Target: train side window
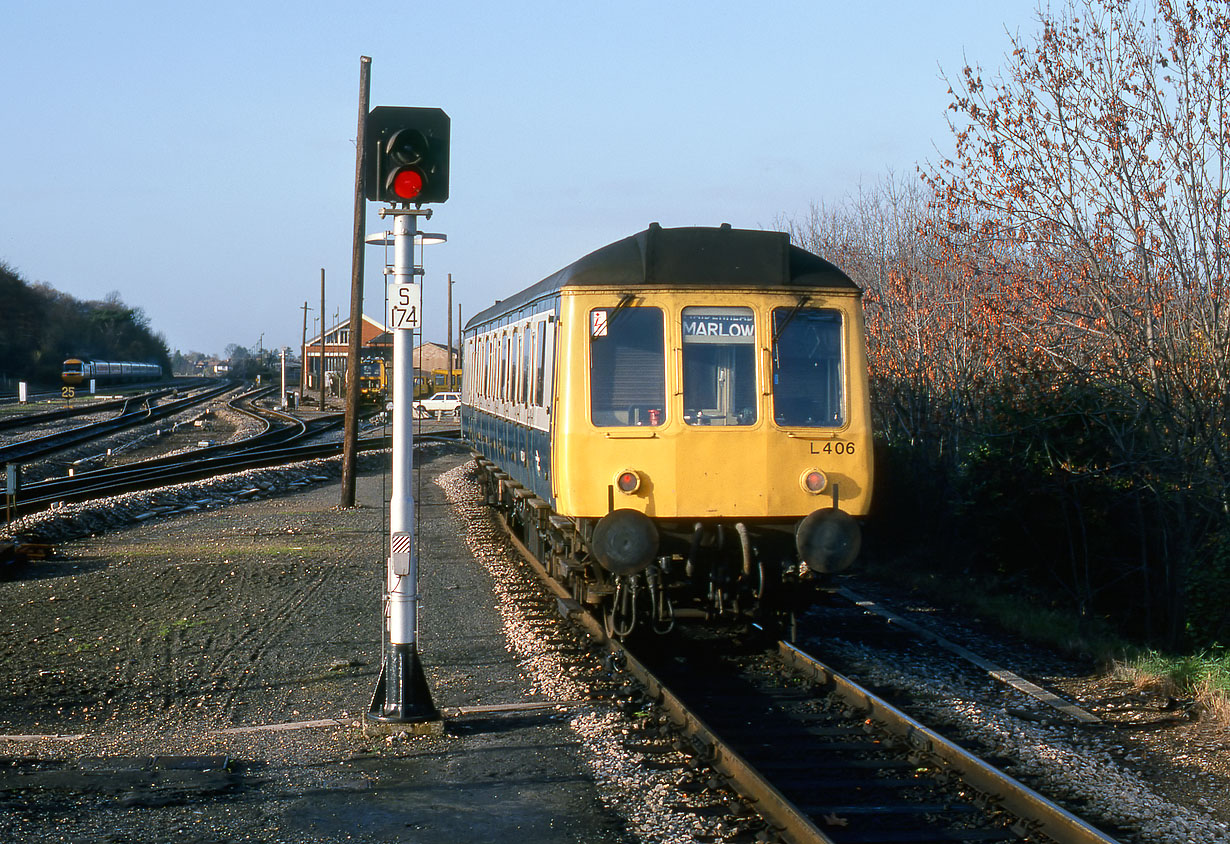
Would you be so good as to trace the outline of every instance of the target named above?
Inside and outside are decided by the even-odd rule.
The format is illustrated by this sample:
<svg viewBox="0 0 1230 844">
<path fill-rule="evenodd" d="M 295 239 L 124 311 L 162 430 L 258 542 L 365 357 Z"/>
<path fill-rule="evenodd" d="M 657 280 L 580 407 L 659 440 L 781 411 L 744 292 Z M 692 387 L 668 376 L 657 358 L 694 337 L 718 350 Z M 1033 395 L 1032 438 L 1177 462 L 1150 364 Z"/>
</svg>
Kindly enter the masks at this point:
<svg viewBox="0 0 1230 844">
<path fill-rule="evenodd" d="M 656 426 L 665 423 L 665 378 L 664 321 L 661 309 L 652 307 L 596 308 L 590 312 L 590 382 L 591 418 L 594 425 L 616 427 L 644 425 Z"/>
<path fill-rule="evenodd" d="M 539 322 L 538 337 L 536 376 L 536 404 L 540 406 L 547 406 L 544 391 L 546 348 L 546 320 Z"/>
<path fill-rule="evenodd" d="M 505 339 L 505 355 L 507 360 L 506 373 L 506 382 L 503 389 L 503 398 L 506 403 L 510 404 L 515 401 L 516 369 L 516 346 L 517 336 L 515 330 Z"/>
<path fill-rule="evenodd" d="M 754 425 L 758 418 L 758 393 L 756 385 L 756 337 L 754 312 L 748 307 L 685 307 L 682 312 L 682 349 L 684 422 L 690 425 L 737 426 Z"/>
<path fill-rule="evenodd" d="M 838 427 L 845 423 L 843 390 L 842 317 L 840 312 L 830 309 L 782 307 L 773 309 L 773 390 L 774 420 L 778 425 L 790 427 Z"/>
<path fill-rule="evenodd" d="M 527 325 L 523 333 L 523 339 L 521 365 L 521 377 L 522 381 L 521 398 L 521 403 L 528 406 L 532 403 L 531 388 L 532 383 L 530 366 L 531 360 L 533 334 L 530 325 Z"/>
<path fill-rule="evenodd" d="M 514 330 L 513 359 L 514 376 L 511 383 L 512 401 L 515 404 L 521 404 L 522 386 L 524 380 L 522 372 L 522 360 L 525 337 L 524 330 Z"/>
<path fill-rule="evenodd" d="M 474 364 L 474 373 L 470 387 L 471 399 L 481 399 L 483 379 L 486 379 L 487 362 L 482 353 L 482 341 L 476 337 L 466 344 L 466 359 Z"/>
<path fill-rule="evenodd" d="M 510 350 L 510 368 L 507 394 L 509 403 L 516 404 L 519 399 L 518 387 L 519 377 L 521 334 L 519 329 L 513 328 Z"/>
<path fill-rule="evenodd" d="M 500 340 L 500 361 L 499 380 L 497 386 L 498 393 L 497 397 L 500 402 L 504 402 L 507 398 L 508 362 L 509 339 L 507 335 Z"/>
<path fill-rule="evenodd" d="M 489 400 L 494 401 L 495 397 L 495 379 L 498 363 L 493 337 L 489 336 L 486 341 L 487 353 L 487 373 L 486 396 Z"/>
<path fill-rule="evenodd" d="M 476 370 L 477 374 L 476 379 L 476 389 L 480 398 L 486 398 L 486 385 L 488 361 L 486 351 L 486 343 L 484 339 L 480 337 L 476 337 L 475 342 L 475 360 L 477 361 Z"/>
</svg>

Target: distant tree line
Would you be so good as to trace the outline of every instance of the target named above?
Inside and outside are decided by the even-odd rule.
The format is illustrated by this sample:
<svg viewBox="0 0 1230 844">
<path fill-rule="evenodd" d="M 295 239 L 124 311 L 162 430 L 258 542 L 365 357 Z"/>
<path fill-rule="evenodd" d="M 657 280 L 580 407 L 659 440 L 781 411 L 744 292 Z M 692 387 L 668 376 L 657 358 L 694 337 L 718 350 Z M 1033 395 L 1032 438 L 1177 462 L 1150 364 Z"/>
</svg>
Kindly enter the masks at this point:
<svg viewBox="0 0 1230 844">
<path fill-rule="evenodd" d="M 148 317 L 140 308 L 131 308 L 124 304 L 117 293 L 111 293 L 102 301 L 80 301 L 45 284 L 29 283 L 8 266 L 0 263 L 0 380 L 10 386 L 18 381 L 49 385 L 59 382 L 62 362 L 70 357 L 159 363 L 169 374 L 170 360 L 165 338 L 151 329 Z"/>
<path fill-rule="evenodd" d="M 954 157 L 925 167 L 918 183 L 891 178 L 835 209 L 814 208 L 808 217 L 789 221 L 797 241 L 838 263 L 865 287 L 876 421 L 882 448 L 877 494 L 882 526 L 902 564 L 934 566 L 954 577 L 978 568 L 1088 617 L 1104 617 L 1153 644 L 1214 646 L 1230 643 L 1230 154 L 1230 18 L 1221 2 L 1074 0 L 1056 14 L 1043 10 L 1037 36 L 1017 42 L 1002 72 L 991 80 L 971 66 L 950 80 Z"/>
</svg>

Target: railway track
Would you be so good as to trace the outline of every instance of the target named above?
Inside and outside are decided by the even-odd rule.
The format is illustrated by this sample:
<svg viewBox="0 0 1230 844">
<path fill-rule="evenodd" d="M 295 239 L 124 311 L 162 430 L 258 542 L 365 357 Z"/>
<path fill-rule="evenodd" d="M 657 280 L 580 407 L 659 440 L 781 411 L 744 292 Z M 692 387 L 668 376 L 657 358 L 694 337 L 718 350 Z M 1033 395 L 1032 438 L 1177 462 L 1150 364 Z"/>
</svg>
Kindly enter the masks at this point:
<svg viewBox="0 0 1230 844">
<path fill-rule="evenodd" d="M 0 448 L 0 463 L 14 463 L 36 459 L 79 444 L 103 437 L 148 422 L 167 417 L 220 395 L 233 388 L 233 384 L 225 383 L 160 404 L 151 404 L 155 399 L 172 391 L 139 396 L 124 401 L 119 415 L 113 418 L 38 437 L 32 437 Z"/>
<path fill-rule="evenodd" d="M 270 392 L 269 388 L 243 394 L 228 401 L 230 408 L 263 421 L 265 427 L 256 434 L 239 441 L 200 448 L 191 452 L 159 457 L 27 484 L 23 487 L 15 508 L 16 515 L 40 511 L 56 503 L 82 500 L 189 481 L 240 470 L 330 455 L 338 451 L 340 444 L 293 445 L 297 441 L 325 433 L 340 426 L 340 417 L 328 417 L 306 422 L 288 414 L 256 406 L 256 400 Z"/>
<path fill-rule="evenodd" d="M 288 441 L 286 430 L 276 430 L 241 442 L 202 449 L 190 453 L 157 458 L 30 484 L 24 486 L 13 512 L 18 516 L 41 511 L 63 502 L 80 501 L 193 481 L 230 473 L 340 455 L 343 447 L 341 440 L 307 443 Z M 341 425 L 341 419 L 318 419 L 307 423 L 304 430 L 290 440 L 311 439 Z M 391 448 L 392 436 L 360 437 L 359 452 Z M 455 441 L 461 433 L 456 428 L 416 436 L 419 441 Z"/>
<path fill-rule="evenodd" d="M 668 650 L 650 645 L 644 652 L 609 639 L 602 625 L 553 580 L 505 522 L 514 545 L 556 597 L 561 612 L 586 628 L 590 636 L 606 643 L 614 656 L 633 676 L 660 713 L 648 730 L 676 736 L 675 745 L 712 769 L 755 808 L 771 830 L 761 839 L 799 844 L 886 844 L 902 842 L 1048 842 L 1052 844 L 1114 844 L 1114 839 L 920 723 L 826 665 L 782 640 L 770 646 L 762 630 L 751 629 L 738 638 L 707 625 L 681 625 Z"/>
<path fill-rule="evenodd" d="M 13 414 L 0 417 L 0 430 L 18 429 L 55 421 L 122 408 L 132 399 L 143 400 L 154 400 L 172 392 L 175 388 L 168 387 L 130 397 L 114 398 L 91 402 L 78 402 L 71 406 L 63 406 L 48 410 Z"/>
</svg>

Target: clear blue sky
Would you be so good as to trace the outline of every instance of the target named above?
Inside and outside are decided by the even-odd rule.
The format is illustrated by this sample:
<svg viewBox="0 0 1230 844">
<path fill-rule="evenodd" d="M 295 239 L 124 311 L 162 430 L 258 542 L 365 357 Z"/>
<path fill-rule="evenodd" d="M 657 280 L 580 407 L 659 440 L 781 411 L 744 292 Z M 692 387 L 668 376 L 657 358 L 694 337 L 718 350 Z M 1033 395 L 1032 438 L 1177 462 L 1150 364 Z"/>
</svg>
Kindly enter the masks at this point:
<svg viewBox="0 0 1230 844">
<path fill-rule="evenodd" d="M 299 347 L 303 301 L 318 314 L 320 268 L 326 269 L 326 316 L 348 313 L 360 56 L 372 56 L 372 105 L 438 106 L 452 117 L 451 196 L 422 228 L 448 233 L 449 243 L 426 248 L 427 339 L 444 341 L 444 278 L 451 271 L 465 318 L 604 244 L 642 229 L 649 223 L 763 228 L 818 203 L 834 204 L 892 171 L 903 175 L 949 146 L 941 68 L 956 73 L 966 58 L 997 69 L 1008 46 L 1005 30 L 1034 33 L 1036 0 L 918 2 L 579 2 L 276 3 L 259 0 L 182 3 L 7 0 L 0 7 L 0 259 L 25 277 L 88 300 L 117 291 L 128 305 L 143 308 L 173 350 L 221 353 L 227 344 Z M 383 249 L 368 247 L 365 312 L 379 319 L 383 307 Z M 368 232 L 385 227 L 369 203 Z"/>
</svg>

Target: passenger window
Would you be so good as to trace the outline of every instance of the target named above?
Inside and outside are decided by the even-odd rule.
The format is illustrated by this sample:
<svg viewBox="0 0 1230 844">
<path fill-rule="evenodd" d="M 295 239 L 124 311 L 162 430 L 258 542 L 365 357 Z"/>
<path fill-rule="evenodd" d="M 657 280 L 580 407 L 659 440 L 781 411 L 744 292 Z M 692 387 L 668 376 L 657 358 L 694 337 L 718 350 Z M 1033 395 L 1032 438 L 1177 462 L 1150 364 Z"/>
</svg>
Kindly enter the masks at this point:
<svg viewBox="0 0 1230 844">
<path fill-rule="evenodd" d="M 509 401 L 510 397 L 507 385 L 510 377 L 509 366 L 509 353 L 510 339 L 506 334 L 501 341 L 499 384 L 498 386 L 499 394 L 499 400 L 503 402 Z"/>
<path fill-rule="evenodd" d="M 842 337 L 842 318 L 840 312 L 830 309 L 802 308 L 775 308 L 773 312 L 774 339 L 773 346 L 773 385 L 774 419 L 778 425 L 789 427 L 836 427 L 844 424 Z"/>
<path fill-rule="evenodd" d="M 665 423 L 665 383 L 664 322 L 662 312 L 659 308 L 626 306 L 591 310 L 589 317 L 591 417 L 594 426 L 659 426 Z"/>
<path fill-rule="evenodd" d="M 756 386 L 756 338 L 754 312 L 749 308 L 731 307 L 687 307 L 682 311 L 682 340 L 684 420 L 688 425 L 745 426 L 754 424 L 758 417 L 758 394 Z"/>
<path fill-rule="evenodd" d="M 522 336 L 520 331 L 514 328 L 512 334 L 508 399 L 510 403 L 519 403 L 520 399 L 519 389 L 520 379 L 520 352 L 522 345 Z"/>
<path fill-rule="evenodd" d="M 533 335 L 530 325 L 527 325 L 523 333 L 522 346 L 521 371 L 520 376 L 522 380 L 521 397 L 521 404 L 526 405 L 532 404 L 531 395 L 531 386 L 532 382 L 530 365 L 531 359 Z"/>
<path fill-rule="evenodd" d="M 546 321 L 539 322 L 538 333 L 538 354 L 536 370 L 536 404 L 540 406 L 546 406 L 546 399 L 544 393 L 544 383 L 546 352 Z"/>
</svg>

